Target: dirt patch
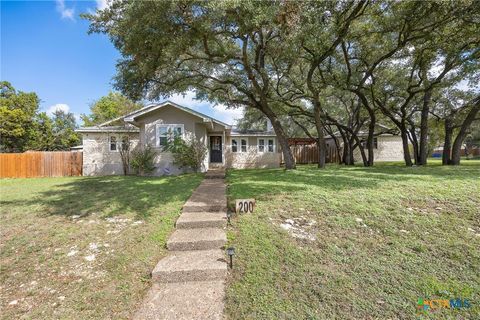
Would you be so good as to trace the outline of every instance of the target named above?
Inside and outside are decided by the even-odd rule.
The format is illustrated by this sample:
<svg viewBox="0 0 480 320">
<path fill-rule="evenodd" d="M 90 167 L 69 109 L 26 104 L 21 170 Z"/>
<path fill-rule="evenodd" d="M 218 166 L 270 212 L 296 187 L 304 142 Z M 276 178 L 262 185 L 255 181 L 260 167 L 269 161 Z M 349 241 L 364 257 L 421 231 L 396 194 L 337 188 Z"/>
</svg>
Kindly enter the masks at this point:
<svg viewBox="0 0 480 320">
<path fill-rule="evenodd" d="M 308 219 L 303 216 L 299 216 L 301 217 L 282 219 L 270 219 L 272 223 L 278 225 L 282 229 L 287 231 L 289 235 L 293 237 L 293 238 L 305 240 L 314 241 L 317 239 L 316 235 L 316 231 L 315 227 L 318 221 L 312 219 Z"/>
</svg>

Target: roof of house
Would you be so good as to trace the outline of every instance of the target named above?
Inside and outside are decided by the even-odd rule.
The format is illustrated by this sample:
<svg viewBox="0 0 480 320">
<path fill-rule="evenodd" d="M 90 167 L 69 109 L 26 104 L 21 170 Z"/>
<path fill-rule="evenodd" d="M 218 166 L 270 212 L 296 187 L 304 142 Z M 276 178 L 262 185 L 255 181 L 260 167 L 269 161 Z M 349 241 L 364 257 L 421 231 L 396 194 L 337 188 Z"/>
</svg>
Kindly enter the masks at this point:
<svg viewBox="0 0 480 320">
<path fill-rule="evenodd" d="M 270 131 L 250 130 L 240 130 L 236 128 L 233 128 L 231 131 L 230 135 L 233 136 L 276 136 L 275 132 L 274 131 Z"/>
<path fill-rule="evenodd" d="M 75 131 L 80 132 L 138 132 L 138 128 L 136 131 L 133 129 L 128 129 L 123 126 L 108 126 L 108 125 L 121 120 L 131 124 L 134 123 L 136 118 L 154 111 L 166 106 L 172 106 L 186 112 L 194 115 L 203 119 L 204 122 L 213 122 L 223 126 L 228 129 L 232 127 L 228 124 L 187 107 L 182 106 L 168 100 L 158 104 L 151 104 L 144 107 L 140 109 L 130 113 L 113 119 L 93 127 L 82 127 Z"/>
<path fill-rule="evenodd" d="M 120 133 L 124 133 L 133 132 L 131 133 L 139 132 L 139 130 L 137 127 L 129 126 L 128 127 L 124 126 L 102 126 L 98 125 L 100 126 L 82 127 L 74 131 L 82 133 L 95 132 L 112 132 L 112 133 L 116 132 Z"/>
</svg>

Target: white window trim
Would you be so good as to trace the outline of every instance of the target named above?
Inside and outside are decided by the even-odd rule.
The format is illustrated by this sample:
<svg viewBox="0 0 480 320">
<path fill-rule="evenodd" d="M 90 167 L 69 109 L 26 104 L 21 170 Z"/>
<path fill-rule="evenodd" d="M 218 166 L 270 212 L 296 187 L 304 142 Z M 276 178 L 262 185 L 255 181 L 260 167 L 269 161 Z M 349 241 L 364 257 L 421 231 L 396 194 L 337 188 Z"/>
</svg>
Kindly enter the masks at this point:
<svg viewBox="0 0 480 320">
<path fill-rule="evenodd" d="M 240 152 L 243 153 L 247 153 L 248 151 L 249 144 L 248 143 L 248 138 L 240 138 L 240 145 L 239 143 L 240 148 Z M 245 147 L 245 151 L 242 151 L 242 140 L 245 140 L 246 144 L 245 145 L 246 149 Z"/>
<path fill-rule="evenodd" d="M 266 141 L 267 142 L 266 145 L 266 149 L 267 151 L 265 152 L 271 153 L 275 153 L 276 151 L 276 143 L 275 138 L 267 138 Z M 268 141 L 271 140 L 273 141 L 273 151 L 268 151 L 268 145 L 269 147 Z"/>
<path fill-rule="evenodd" d="M 231 142 L 230 148 L 232 153 L 237 153 L 241 152 L 239 150 L 239 143 L 238 139 L 234 138 L 233 139 L 232 137 Z M 236 148 L 237 146 L 237 151 L 233 151 L 233 141 L 234 141 L 237 143 Z"/>
<path fill-rule="evenodd" d="M 159 123 L 155 125 L 155 138 L 156 142 L 155 144 L 157 148 L 161 148 L 160 143 L 159 128 L 162 127 L 167 127 L 167 131 L 169 127 L 170 128 L 181 127 L 182 132 L 181 137 L 183 140 L 185 136 L 185 133 L 184 124 L 169 124 Z"/>
<path fill-rule="evenodd" d="M 265 153 L 266 151 L 265 152 L 266 146 L 266 139 L 263 137 L 258 137 L 257 140 L 257 152 L 260 153 Z M 264 150 L 262 151 L 260 151 L 260 140 L 263 140 L 264 142 L 263 146 Z"/>
<path fill-rule="evenodd" d="M 257 152 L 260 153 L 275 153 L 275 140 L 274 138 L 266 137 L 261 137 L 257 138 Z M 268 151 L 268 141 L 271 140 L 273 141 L 273 151 Z M 260 151 L 260 145 L 259 141 L 261 140 L 264 140 L 264 151 Z"/>
<path fill-rule="evenodd" d="M 109 152 L 119 152 L 119 145 L 118 136 L 114 135 L 109 135 L 108 138 L 108 148 Z M 111 137 L 115 137 L 116 139 L 116 150 L 111 150 Z"/>
<path fill-rule="evenodd" d="M 230 148 L 231 146 L 232 153 L 246 153 L 248 152 L 248 138 L 244 138 L 241 137 L 237 138 L 231 138 L 232 142 Z M 241 141 L 244 140 L 246 141 L 246 151 L 242 151 L 242 148 Z M 232 149 L 233 141 L 236 141 L 237 143 L 237 151 L 235 152 Z"/>
<path fill-rule="evenodd" d="M 119 152 L 120 148 L 123 144 L 123 138 L 126 137 L 131 141 L 131 137 L 127 135 L 109 135 L 108 138 L 108 148 L 109 152 Z M 115 137 L 116 139 L 116 150 L 111 150 L 111 137 Z"/>
</svg>

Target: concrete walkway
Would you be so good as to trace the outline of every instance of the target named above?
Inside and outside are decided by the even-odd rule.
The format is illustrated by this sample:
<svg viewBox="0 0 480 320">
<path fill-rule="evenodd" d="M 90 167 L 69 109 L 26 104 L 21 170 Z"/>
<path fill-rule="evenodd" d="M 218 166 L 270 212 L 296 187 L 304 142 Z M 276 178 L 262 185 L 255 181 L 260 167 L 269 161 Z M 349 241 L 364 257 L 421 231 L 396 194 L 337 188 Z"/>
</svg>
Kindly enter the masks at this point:
<svg viewBox="0 0 480 320">
<path fill-rule="evenodd" d="M 224 182 L 225 172 L 221 170 L 209 170 L 204 180 L 183 207 L 182 213 L 176 223 L 176 229 L 167 242 L 169 254 L 160 261 L 152 272 L 153 285 L 144 300 L 141 307 L 134 316 L 135 319 L 223 319 L 223 315 L 225 291 L 225 281 L 227 274 L 227 263 L 223 248 L 226 242 L 226 235 L 225 231 L 227 206 L 226 197 L 226 186 Z"/>
</svg>

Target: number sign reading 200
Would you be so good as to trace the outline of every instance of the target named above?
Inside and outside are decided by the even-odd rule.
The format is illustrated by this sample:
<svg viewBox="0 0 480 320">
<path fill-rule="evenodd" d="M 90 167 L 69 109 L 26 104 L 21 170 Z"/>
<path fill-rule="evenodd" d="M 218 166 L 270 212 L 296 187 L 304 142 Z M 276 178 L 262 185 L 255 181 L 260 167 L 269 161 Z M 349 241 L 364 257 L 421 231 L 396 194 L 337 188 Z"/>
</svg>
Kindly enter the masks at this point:
<svg viewBox="0 0 480 320">
<path fill-rule="evenodd" d="M 255 204 L 255 199 L 237 199 L 236 202 L 236 212 L 239 213 L 253 213 L 253 211 Z"/>
</svg>

